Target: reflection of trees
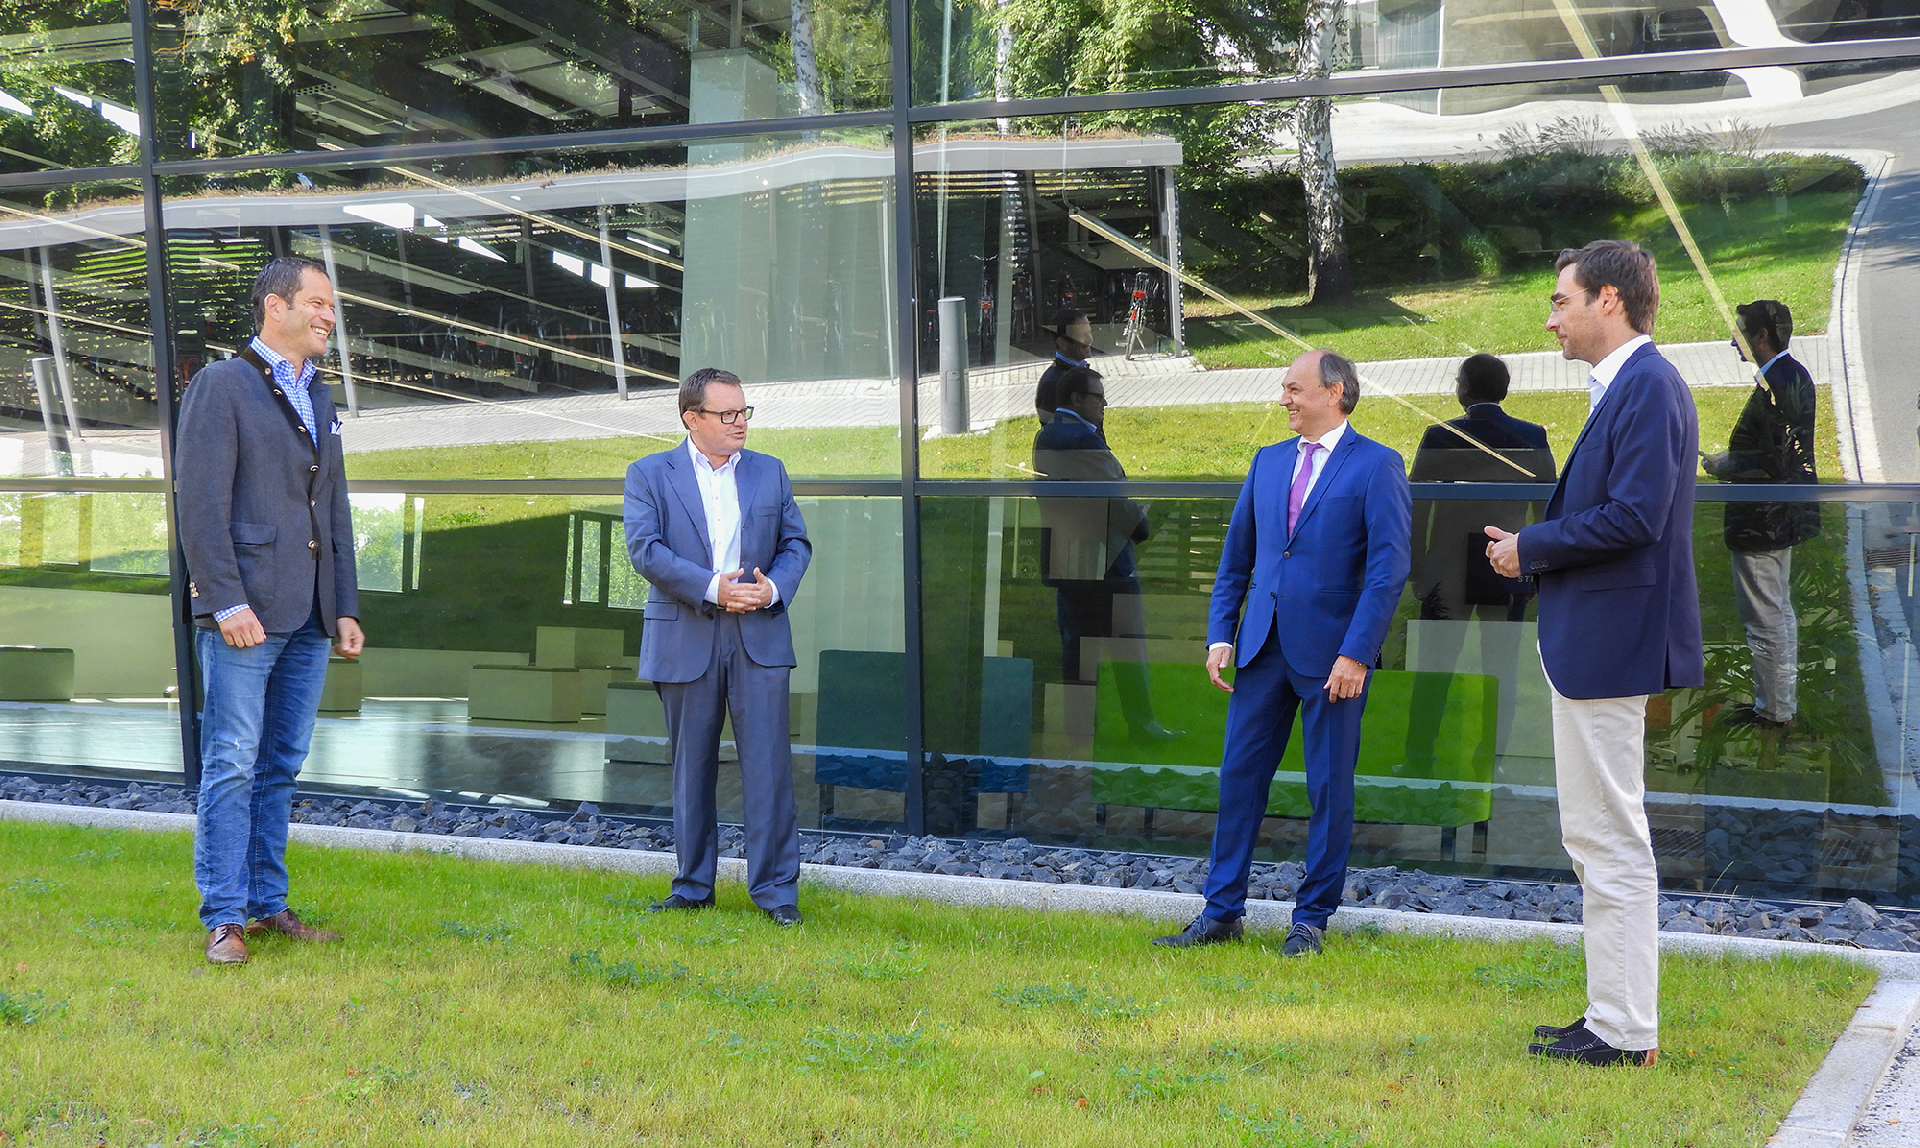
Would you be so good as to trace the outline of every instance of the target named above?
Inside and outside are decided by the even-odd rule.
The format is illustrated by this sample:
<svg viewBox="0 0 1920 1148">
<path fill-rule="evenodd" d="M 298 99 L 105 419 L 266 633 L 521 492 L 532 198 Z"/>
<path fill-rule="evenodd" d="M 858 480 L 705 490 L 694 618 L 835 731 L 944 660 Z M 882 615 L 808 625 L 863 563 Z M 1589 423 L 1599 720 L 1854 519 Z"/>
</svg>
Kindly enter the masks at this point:
<svg viewBox="0 0 1920 1148">
<path fill-rule="evenodd" d="M 56 91 L 54 86 L 130 109 L 134 104 L 131 67 L 122 57 L 131 55 L 126 0 L 11 0 L 0 13 L 0 91 L 33 108 L 32 117 L 0 109 L 0 168 L 101 166 L 137 162 L 138 138 L 109 121 L 92 107 L 84 107 Z"/>
</svg>

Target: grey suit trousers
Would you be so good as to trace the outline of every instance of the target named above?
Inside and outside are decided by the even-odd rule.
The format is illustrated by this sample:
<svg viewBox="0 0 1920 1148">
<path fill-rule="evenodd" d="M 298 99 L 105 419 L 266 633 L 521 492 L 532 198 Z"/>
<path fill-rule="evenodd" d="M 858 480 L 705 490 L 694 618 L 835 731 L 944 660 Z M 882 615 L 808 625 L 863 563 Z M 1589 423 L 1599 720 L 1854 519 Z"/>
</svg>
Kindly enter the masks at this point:
<svg viewBox="0 0 1920 1148">
<path fill-rule="evenodd" d="M 739 616 L 719 611 L 715 618 L 713 649 L 707 671 L 689 683 L 656 683 L 665 710 L 674 774 L 674 828 L 678 873 L 671 890 L 689 899 L 703 900 L 713 895 L 719 848 L 716 796 L 719 745 L 724 717 L 731 714 L 743 781 L 747 871 L 750 898 L 763 910 L 796 905 L 799 856 L 797 816 L 792 778 L 788 668 L 757 665 L 747 654 L 741 639 Z"/>
</svg>

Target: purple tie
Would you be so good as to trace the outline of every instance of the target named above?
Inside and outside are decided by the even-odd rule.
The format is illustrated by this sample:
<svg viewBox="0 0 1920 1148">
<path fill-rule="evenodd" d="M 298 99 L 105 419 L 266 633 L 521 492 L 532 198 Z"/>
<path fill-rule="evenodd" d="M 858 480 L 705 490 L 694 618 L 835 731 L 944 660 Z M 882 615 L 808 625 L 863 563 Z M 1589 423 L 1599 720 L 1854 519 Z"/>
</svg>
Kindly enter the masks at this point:
<svg viewBox="0 0 1920 1148">
<path fill-rule="evenodd" d="M 1302 447 L 1302 460 L 1291 487 L 1288 505 L 1288 523 L 1290 536 L 1294 531 L 1313 476 L 1313 461 L 1315 452 L 1323 449 L 1319 443 L 1305 442 Z"/>
</svg>

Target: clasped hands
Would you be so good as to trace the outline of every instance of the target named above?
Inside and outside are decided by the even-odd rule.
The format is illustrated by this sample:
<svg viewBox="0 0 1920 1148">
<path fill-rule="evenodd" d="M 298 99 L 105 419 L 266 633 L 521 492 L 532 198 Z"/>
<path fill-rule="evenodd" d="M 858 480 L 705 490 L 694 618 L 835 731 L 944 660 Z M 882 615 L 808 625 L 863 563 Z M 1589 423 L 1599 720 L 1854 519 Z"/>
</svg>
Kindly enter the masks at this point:
<svg viewBox="0 0 1920 1148">
<path fill-rule="evenodd" d="M 737 581 L 747 572 L 743 569 L 738 569 L 722 577 L 717 588 L 718 604 L 731 613 L 745 613 L 771 606 L 774 601 L 774 585 L 756 566 L 752 572 L 752 581 Z"/>
</svg>

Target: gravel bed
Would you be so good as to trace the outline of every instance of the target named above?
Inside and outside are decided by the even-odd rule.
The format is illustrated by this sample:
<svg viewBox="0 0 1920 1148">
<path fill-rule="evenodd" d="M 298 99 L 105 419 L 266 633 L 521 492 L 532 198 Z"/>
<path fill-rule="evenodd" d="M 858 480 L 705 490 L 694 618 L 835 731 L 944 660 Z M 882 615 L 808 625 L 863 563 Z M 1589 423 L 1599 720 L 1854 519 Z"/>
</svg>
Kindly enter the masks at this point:
<svg viewBox="0 0 1920 1148">
<path fill-rule="evenodd" d="M 817 864 L 1005 879 L 1199 893 L 1207 872 L 1207 859 L 1036 845 L 1023 838 L 999 840 L 845 834 L 802 830 L 801 860 Z M 294 822 L 461 837 L 497 838 L 651 851 L 672 851 L 673 830 L 666 824 L 603 814 L 590 802 L 569 813 L 443 804 L 382 801 L 303 795 L 294 803 Z M 1658 914 L 1663 931 L 1850 945 L 1889 951 L 1920 952 L 1920 913 L 1879 909 L 1854 898 L 1841 905 L 1663 894 Z M 1384 867 L 1350 870 L 1344 896 L 1348 905 L 1483 918 L 1581 923 L 1582 892 L 1574 885 L 1464 878 Z M 169 813 L 193 813 L 191 799 L 179 786 L 84 779 L 58 782 L 17 775 L 0 775 L 0 799 Z M 1291 862 L 1254 864 L 1248 893 L 1251 899 L 1289 900 L 1303 876 L 1303 866 Z M 743 856 L 743 836 L 737 826 L 722 829 L 722 857 Z"/>
</svg>

